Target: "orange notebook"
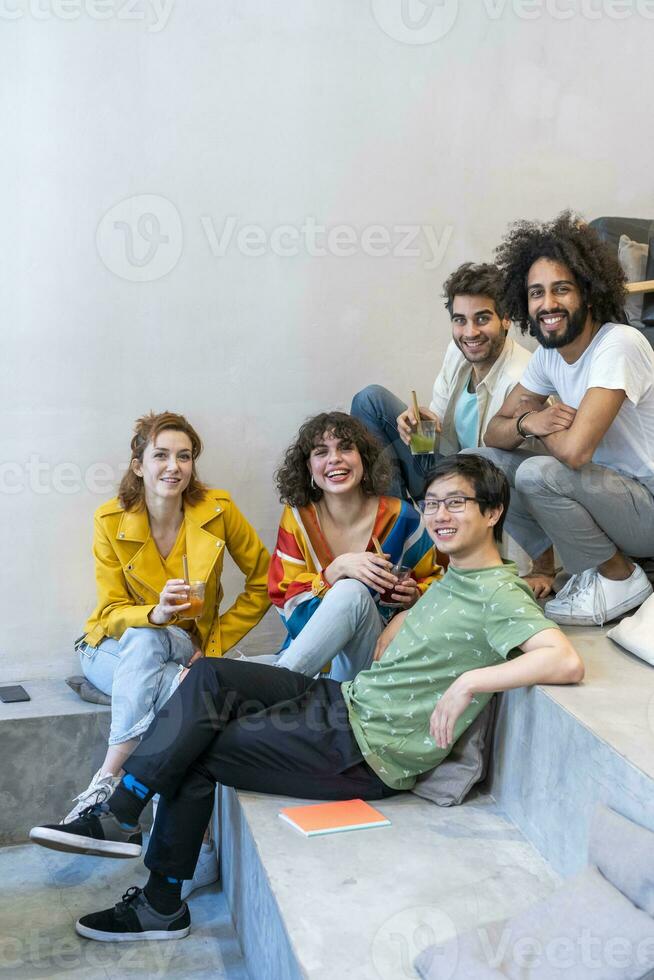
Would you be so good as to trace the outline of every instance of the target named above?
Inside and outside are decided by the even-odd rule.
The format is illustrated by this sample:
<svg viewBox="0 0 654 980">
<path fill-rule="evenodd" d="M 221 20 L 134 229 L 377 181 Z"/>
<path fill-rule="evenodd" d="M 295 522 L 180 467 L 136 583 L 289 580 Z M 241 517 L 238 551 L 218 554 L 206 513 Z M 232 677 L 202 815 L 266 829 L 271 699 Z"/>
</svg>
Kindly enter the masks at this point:
<svg viewBox="0 0 654 980">
<path fill-rule="evenodd" d="M 388 826 L 391 822 L 378 811 L 363 800 L 349 800 L 285 808 L 279 812 L 279 817 L 308 837 L 351 830 Z"/>
</svg>

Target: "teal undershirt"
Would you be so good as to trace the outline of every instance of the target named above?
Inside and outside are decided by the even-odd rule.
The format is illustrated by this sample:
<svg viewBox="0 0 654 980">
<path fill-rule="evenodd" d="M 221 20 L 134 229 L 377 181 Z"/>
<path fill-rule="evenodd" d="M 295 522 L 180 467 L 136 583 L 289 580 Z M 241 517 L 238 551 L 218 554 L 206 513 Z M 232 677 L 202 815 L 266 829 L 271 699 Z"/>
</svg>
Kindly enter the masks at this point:
<svg viewBox="0 0 654 980">
<path fill-rule="evenodd" d="M 454 422 L 459 444 L 462 449 L 475 448 L 478 444 L 477 440 L 478 434 L 478 405 L 476 392 L 469 392 L 466 388 L 458 398 L 455 409 Z"/>
</svg>

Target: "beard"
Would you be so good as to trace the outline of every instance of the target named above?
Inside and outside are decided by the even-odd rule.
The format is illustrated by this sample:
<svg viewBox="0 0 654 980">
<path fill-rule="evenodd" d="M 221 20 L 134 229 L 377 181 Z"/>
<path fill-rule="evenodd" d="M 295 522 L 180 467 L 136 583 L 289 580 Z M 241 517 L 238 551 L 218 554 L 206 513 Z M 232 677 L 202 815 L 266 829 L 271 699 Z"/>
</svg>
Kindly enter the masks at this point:
<svg viewBox="0 0 654 980">
<path fill-rule="evenodd" d="M 587 304 L 582 300 L 578 309 L 571 314 L 567 310 L 559 309 L 551 310 L 544 314 L 540 314 L 538 319 L 528 317 L 532 332 L 541 346 L 547 349 L 558 349 L 571 343 L 582 333 L 587 319 L 589 308 Z M 564 314 L 567 320 L 567 325 L 564 331 L 557 335 L 544 334 L 540 328 L 539 321 L 540 317 L 554 314 Z"/>
<path fill-rule="evenodd" d="M 503 350 L 507 335 L 505 331 L 500 336 L 490 339 L 488 344 L 482 356 L 478 358 L 477 353 L 471 353 L 460 340 L 453 338 L 455 344 L 469 363 L 483 363 L 489 360 L 493 362 L 497 360 Z"/>
</svg>

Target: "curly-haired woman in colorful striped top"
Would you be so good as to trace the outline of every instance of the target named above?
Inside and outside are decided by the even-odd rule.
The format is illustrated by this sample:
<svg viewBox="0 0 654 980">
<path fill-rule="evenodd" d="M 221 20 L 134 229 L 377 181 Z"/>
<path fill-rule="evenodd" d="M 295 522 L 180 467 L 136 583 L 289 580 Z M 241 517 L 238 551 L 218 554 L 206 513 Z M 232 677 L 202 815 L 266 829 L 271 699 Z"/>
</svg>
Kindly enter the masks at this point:
<svg viewBox="0 0 654 980">
<path fill-rule="evenodd" d="M 357 419 L 344 413 L 331 411 L 305 421 L 276 474 L 277 489 L 285 506 L 269 571 L 268 586 L 270 599 L 277 607 L 289 634 L 276 664 L 314 676 L 330 663 L 329 676 L 338 681 L 349 680 L 372 662 L 379 633 L 398 610 L 410 608 L 442 572 L 435 549 L 414 508 L 406 501 L 383 495 L 391 475 L 380 446 Z M 411 576 L 401 582 L 390 570 L 398 564 L 411 568 Z M 381 544 L 383 555 L 376 553 L 373 537 Z"/>
</svg>

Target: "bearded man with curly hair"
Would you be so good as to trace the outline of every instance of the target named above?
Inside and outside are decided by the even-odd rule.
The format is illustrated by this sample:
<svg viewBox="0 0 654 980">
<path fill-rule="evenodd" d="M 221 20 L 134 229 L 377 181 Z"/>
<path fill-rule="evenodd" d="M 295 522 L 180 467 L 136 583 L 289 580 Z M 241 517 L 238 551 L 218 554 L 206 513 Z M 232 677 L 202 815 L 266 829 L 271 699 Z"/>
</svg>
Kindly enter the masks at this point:
<svg viewBox="0 0 654 980">
<path fill-rule="evenodd" d="M 572 577 L 554 599 L 545 604 L 546 616 L 564 625 L 600 625 L 639 606 L 653 590 L 643 570 L 632 558 L 654 556 L 654 352 L 640 332 L 624 323 L 625 277 L 618 263 L 595 231 L 569 211 L 546 223 L 523 221 L 514 225 L 496 251 L 497 263 L 505 278 L 504 300 L 507 313 L 520 328 L 537 339 L 539 346 L 522 377 L 487 428 L 484 452 L 505 472 L 513 489 L 505 527 L 532 558 L 540 557 L 554 544 Z M 540 440 L 547 454 L 537 456 L 517 449 L 528 435 Z M 559 398 L 558 404 L 546 405 L 549 395 Z"/>
</svg>

